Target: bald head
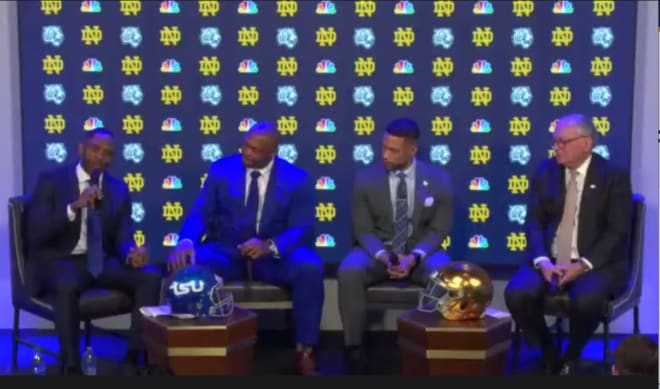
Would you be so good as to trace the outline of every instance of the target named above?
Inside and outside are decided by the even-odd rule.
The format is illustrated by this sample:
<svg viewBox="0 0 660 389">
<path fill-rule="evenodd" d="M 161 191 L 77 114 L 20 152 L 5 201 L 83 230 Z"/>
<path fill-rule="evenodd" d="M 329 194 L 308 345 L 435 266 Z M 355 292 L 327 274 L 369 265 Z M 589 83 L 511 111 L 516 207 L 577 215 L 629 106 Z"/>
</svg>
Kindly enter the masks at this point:
<svg viewBox="0 0 660 389">
<path fill-rule="evenodd" d="M 260 136 L 264 137 L 268 139 L 273 142 L 276 147 L 279 144 L 280 134 L 275 124 L 266 121 L 262 121 L 257 123 L 250 128 L 247 133 L 246 137 Z"/>
<path fill-rule="evenodd" d="M 260 169 L 266 166 L 275 156 L 280 140 L 280 134 L 276 127 L 273 123 L 264 121 L 256 124 L 251 127 L 245 136 L 242 149 L 243 159 L 245 166 L 249 168 Z"/>
</svg>

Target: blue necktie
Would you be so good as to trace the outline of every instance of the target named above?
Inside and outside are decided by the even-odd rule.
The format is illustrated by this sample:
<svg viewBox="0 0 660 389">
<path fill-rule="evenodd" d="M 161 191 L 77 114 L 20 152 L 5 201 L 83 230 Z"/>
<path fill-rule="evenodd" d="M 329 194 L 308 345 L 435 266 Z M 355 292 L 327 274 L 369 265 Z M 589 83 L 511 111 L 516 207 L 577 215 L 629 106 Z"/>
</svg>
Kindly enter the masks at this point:
<svg viewBox="0 0 660 389">
<path fill-rule="evenodd" d="M 86 223 L 87 229 L 86 233 L 87 241 L 88 271 L 96 278 L 103 270 L 103 258 L 102 235 L 102 227 L 101 218 L 98 210 L 93 207 L 87 207 L 87 219 Z"/>
<path fill-rule="evenodd" d="M 402 172 L 398 172 L 399 181 L 396 193 L 395 224 L 394 222 L 394 236 L 392 242 L 392 249 L 395 254 L 404 254 L 405 250 L 408 232 L 408 210 L 407 187 L 405 179 L 406 175 Z"/>
<path fill-rule="evenodd" d="M 250 174 L 251 178 L 246 206 L 246 218 L 247 222 L 246 224 L 248 237 L 254 237 L 257 233 L 256 229 L 258 209 L 259 205 L 259 200 L 258 179 L 261 174 L 259 171 L 252 171 Z"/>
</svg>

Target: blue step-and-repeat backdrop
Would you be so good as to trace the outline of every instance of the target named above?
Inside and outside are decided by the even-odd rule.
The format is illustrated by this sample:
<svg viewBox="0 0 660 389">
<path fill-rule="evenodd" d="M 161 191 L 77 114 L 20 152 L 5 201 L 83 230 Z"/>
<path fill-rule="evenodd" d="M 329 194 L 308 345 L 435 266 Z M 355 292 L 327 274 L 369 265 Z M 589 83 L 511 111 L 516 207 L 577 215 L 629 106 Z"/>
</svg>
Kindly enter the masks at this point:
<svg viewBox="0 0 660 389">
<path fill-rule="evenodd" d="M 146 242 L 159 262 L 177 241 L 177 232 L 204 179 L 208 164 L 220 157 L 237 152 L 244 132 L 257 120 L 275 121 L 284 138 L 278 155 L 306 169 L 317 180 L 317 249 L 325 261 L 337 264 L 351 247 L 349 199 L 354 170 L 379 161 L 382 130 L 391 119 L 404 115 L 416 119 L 423 130 L 419 157 L 443 167 L 452 175 L 456 196 L 454 229 L 444 245 L 453 257 L 485 264 L 517 264 L 527 244 L 523 230 L 532 167 L 550 154 L 551 134 L 557 116 L 580 111 L 591 117 L 601 136 L 596 152 L 623 166 L 629 166 L 631 136 L 636 4 L 628 1 L 284 1 L 70 1 L 44 0 L 19 2 L 25 191 L 32 190 L 39 172 L 77 159 L 76 146 L 83 131 L 105 125 L 118 134 L 113 172 L 124 179 L 131 190 L 137 243 Z"/>
</svg>

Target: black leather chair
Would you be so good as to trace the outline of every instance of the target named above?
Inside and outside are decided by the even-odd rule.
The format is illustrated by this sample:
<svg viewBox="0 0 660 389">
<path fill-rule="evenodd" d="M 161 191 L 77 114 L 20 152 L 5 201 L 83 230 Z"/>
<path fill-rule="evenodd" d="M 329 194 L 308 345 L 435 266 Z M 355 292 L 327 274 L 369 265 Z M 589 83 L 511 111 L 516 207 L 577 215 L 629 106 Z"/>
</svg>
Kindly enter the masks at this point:
<svg viewBox="0 0 660 389">
<path fill-rule="evenodd" d="M 639 305 L 641 300 L 643 273 L 644 224 L 645 220 L 646 206 L 645 198 L 640 194 L 633 194 L 633 218 L 629 253 L 630 269 L 630 277 L 627 287 L 623 293 L 611 300 L 603 303 L 602 321 L 604 346 L 603 351 L 603 361 L 607 366 L 610 362 L 609 333 L 609 323 L 633 309 L 633 332 L 639 335 Z M 557 343 L 561 345 L 563 330 L 563 319 L 568 317 L 568 307 L 569 301 L 567 293 L 561 293 L 545 296 L 545 315 L 550 316 L 555 316 L 553 327 L 556 332 Z M 521 337 L 521 330 L 516 324 L 514 338 L 514 350 L 513 360 L 514 366 L 518 367 Z"/>
<path fill-rule="evenodd" d="M 9 199 L 8 207 L 10 240 L 10 264 L 12 301 L 14 309 L 12 350 L 12 370 L 17 371 L 18 344 L 23 344 L 57 358 L 59 354 L 20 337 L 20 312 L 25 311 L 52 322 L 54 318 L 53 296 L 46 295 L 33 297 L 26 290 L 26 263 L 28 259 L 26 255 L 24 235 L 28 228 L 23 221 L 25 207 L 29 205 L 29 197 L 17 196 Z M 93 289 L 82 294 L 79 304 L 81 320 L 84 324 L 85 336 L 85 346 L 89 345 L 92 327 L 91 320 L 109 317 L 122 314 L 130 313 L 132 309 L 132 300 L 130 296 L 120 291 L 103 289 Z M 115 332 L 104 330 L 109 333 L 116 334 Z"/>
</svg>

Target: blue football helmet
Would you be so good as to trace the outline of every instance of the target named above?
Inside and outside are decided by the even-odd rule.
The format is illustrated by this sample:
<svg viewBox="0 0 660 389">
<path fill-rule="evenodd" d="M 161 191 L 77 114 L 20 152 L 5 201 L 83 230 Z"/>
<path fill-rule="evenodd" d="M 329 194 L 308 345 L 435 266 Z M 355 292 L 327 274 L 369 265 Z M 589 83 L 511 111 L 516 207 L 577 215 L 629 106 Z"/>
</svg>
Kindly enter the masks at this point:
<svg viewBox="0 0 660 389">
<path fill-rule="evenodd" d="M 191 265 L 178 270 L 170 278 L 167 285 L 166 302 L 171 306 L 171 315 L 180 318 L 225 317 L 232 314 L 234 305 L 232 293 L 221 289 L 223 285 L 223 280 L 206 267 L 198 265 Z"/>
</svg>

